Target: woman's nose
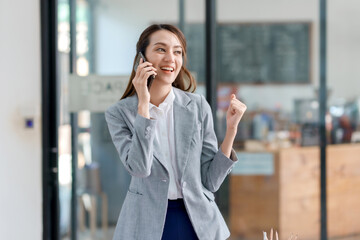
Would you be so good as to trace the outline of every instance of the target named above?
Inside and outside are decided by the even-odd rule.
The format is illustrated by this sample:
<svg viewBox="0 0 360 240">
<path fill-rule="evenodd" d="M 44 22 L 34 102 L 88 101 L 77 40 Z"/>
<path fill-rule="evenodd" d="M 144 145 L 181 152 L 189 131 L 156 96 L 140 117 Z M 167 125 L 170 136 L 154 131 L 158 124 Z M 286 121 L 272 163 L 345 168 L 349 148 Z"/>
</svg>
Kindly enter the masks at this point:
<svg viewBox="0 0 360 240">
<path fill-rule="evenodd" d="M 173 62 L 175 58 L 174 54 L 170 52 L 167 52 L 165 55 L 165 59 L 163 60 Z"/>
</svg>

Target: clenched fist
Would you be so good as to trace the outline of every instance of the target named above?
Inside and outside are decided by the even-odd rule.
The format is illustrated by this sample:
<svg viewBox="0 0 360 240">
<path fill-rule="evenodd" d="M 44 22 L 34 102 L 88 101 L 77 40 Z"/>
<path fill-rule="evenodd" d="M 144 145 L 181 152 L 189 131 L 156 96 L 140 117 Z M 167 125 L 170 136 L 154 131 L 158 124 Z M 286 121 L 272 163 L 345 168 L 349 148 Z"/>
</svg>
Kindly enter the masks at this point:
<svg viewBox="0 0 360 240">
<path fill-rule="evenodd" d="M 233 94 L 232 93 L 229 107 L 227 111 L 226 121 L 227 127 L 227 131 L 233 131 L 237 132 L 237 127 L 243 115 L 247 108 L 246 105 L 237 99 L 236 98 L 235 94 Z"/>
</svg>

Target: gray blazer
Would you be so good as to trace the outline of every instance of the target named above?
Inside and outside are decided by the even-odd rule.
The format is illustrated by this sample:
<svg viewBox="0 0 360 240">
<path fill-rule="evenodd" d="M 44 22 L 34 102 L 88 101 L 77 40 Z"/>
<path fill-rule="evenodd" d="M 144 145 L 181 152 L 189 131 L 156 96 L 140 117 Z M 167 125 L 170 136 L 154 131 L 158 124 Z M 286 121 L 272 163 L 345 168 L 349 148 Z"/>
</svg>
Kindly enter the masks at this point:
<svg viewBox="0 0 360 240">
<path fill-rule="evenodd" d="M 162 153 L 160 145 L 154 143 L 154 130 L 157 120 L 147 119 L 137 114 L 138 99 L 136 94 L 116 103 L 108 108 L 105 114 L 111 136 L 120 158 L 125 167 L 132 177 L 128 191 L 119 216 L 113 239 L 118 240 L 161 240 L 167 210 L 169 181 L 168 171 L 169 167 Z M 210 107 L 203 96 L 186 92 L 173 87 L 175 96 L 174 105 L 174 127 L 176 151 L 176 157 L 181 174 L 181 184 L 184 201 L 190 220 L 199 239 L 210 240 L 223 240 L 229 237 L 230 233 L 222 216 L 214 200 L 213 192 L 217 191 L 237 159 L 233 149 L 229 160 L 218 148 L 218 144 L 213 126 L 213 121 Z"/>
</svg>

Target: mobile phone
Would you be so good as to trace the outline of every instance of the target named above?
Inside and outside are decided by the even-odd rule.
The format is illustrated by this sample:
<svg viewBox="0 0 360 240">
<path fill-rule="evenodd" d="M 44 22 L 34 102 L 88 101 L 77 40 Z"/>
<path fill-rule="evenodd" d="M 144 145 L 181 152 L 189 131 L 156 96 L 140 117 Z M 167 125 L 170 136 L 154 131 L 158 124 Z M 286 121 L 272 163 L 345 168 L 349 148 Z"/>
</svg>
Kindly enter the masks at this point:
<svg viewBox="0 0 360 240">
<path fill-rule="evenodd" d="M 142 58 L 144 63 L 146 60 L 142 52 L 139 52 L 136 59 L 134 66 L 134 70 L 136 73 L 137 68 L 140 63 L 140 59 Z M 147 82 L 147 86 L 149 90 L 150 88 L 152 83 L 155 78 L 155 75 L 151 75 L 148 79 Z"/>
</svg>

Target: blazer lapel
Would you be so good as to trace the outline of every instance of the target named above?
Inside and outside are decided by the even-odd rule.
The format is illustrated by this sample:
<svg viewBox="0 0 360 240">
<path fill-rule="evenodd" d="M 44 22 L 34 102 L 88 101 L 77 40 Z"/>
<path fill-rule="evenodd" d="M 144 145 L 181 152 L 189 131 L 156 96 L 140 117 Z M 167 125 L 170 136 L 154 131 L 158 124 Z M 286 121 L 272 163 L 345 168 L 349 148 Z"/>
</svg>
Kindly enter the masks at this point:
<svg viewBox="0 0 360 240">
<path fill-rule="evenodd" d="M 191 104 L 191 99 L 185 94 L 180 90 L 174 88 L 175 98 L 173 107 L 174 115 L 174 125 L 175 143 L 175 147 L 176 159 L 178 163 L 178 167 L 181 172 L 180 178 L 182 178 L 188 159 L 189 152 L 191 140 L 193 136 L 193 129 L 195 125 L 194 122 L 195 115 L 190 108 Z"/>
<path fill-rule="evenodd" d="M 161 148 L 159 144 L 155 138 L 155 140 L 153 144 L 153 154 L 154 156 L 168 172 L 169 167 L 167 161 L 165 161 L 165 159 L 162 153 Z"/>
</svg>

